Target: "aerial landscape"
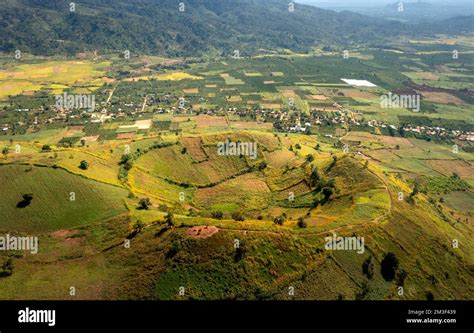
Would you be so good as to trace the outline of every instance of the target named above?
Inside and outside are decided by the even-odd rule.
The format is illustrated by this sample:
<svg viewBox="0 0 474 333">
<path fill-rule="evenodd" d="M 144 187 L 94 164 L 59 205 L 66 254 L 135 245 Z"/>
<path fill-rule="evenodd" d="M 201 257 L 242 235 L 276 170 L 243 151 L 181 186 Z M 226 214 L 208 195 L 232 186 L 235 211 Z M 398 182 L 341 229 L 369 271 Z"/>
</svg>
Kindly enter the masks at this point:
<svg viewBox="0 0 474 333">
<path fill-rule="evenodd" d="M 474 8 L 444 9 L 438 2 L 383 2 L 369 19 L 368 10 L 318 8 L 318 1 L 292 2 L 285 0 L 115 0 L 43 0 L 4 0 L 0 5 L 0 288 L 0 300 L 474 300 Z"/>
</svg>

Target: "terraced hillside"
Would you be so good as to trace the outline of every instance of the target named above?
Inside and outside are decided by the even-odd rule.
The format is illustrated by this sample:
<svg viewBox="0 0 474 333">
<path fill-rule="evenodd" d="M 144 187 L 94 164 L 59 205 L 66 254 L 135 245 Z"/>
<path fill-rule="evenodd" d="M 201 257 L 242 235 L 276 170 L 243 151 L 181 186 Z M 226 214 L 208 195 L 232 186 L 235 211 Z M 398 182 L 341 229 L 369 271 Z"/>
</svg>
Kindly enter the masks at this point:
<svg viewBox="0 0 474 333">
<path fill-rule="evenodd" d="M 340 152 L 321 142 L 321 148 L 315 149 L 316 140 L 298 135 L 275 135 L 258 131 L 229 132 L 184 136 L 157 146 L 157 139 L 133 143 L 136 156 L 125 180 L 117 187 L 72 174 L 62 169 L 9 164 L 0 167 L 10 193 L 18 193 L 3 202 L 4 228 L 12 231 L 11 216 L 31 210 L 37 212 L 17 221 L 16 232 L 34 232 L 40 235 L 42 250 L 39 255 L 20 254 L 13 260 L 15 268 L 11 276 L 2 279 L 5 286 L 0 293 L 1 298 L 33 298 L 68 299 L 68 285 L 78 286 L 77 298 L 84 299 L 397 299 L 459 299 L 470 298 L 473 292 L 469 268 L 473 263 L 473 256 L 461 249 L 472 247 L 472 224 L 457 221 L 436 208 L 427 195 L 419 193 L 410 201 L 398 199 L 401 191 L 409 199 L 411 190 L 409 180 L 385 171 L 379 162 L 362 154 Z M 223 157 L 216 154 L 216 144 L 226 139 L 258 141 L 258 157 L 255 161 L 247 157 Z M 365 237 L 364 252 L 327 250 L 325 237 L 333 235 Z M 393 278 L 382 275 L 382 260 L 390 251 L 399 262 Z M 37 280 L 48 286 L 52 282 L 51 269 L 61 275 L 61 286 L 46 294 L 34 286 Z M 24 208 L 16 208 L 23 192 L 34 194 L 31 204 Z M 95 156 L 116 162 L 107 164 L 118 172 L 120 159 L 108 155 Z M 140 210 L 140 199 L 149 197 L 152 205 Z M 172 169 L 164 167 L 163 158 L 174 161 Z M 20 161 L 34 160 L 37 153 L 31 152 Z M 69 193 L 75 189 L 77 202 L 69 202 Z M 74 212 L 73 204 L 80 204 L 82 209 Z M 452 247 L 453 239 L 461 244 L 460 248 Z M 453 195 L 446 204 L 459 200 Z M 70 171 L 80 174 L 84 171 L 77 168 Z M 287 293 L 291 286 L 295 295 Z M 130 246 L 123 246 L 128 237 Z M 298 142 L 299 148 L 290 150 Z"/>
</svg>

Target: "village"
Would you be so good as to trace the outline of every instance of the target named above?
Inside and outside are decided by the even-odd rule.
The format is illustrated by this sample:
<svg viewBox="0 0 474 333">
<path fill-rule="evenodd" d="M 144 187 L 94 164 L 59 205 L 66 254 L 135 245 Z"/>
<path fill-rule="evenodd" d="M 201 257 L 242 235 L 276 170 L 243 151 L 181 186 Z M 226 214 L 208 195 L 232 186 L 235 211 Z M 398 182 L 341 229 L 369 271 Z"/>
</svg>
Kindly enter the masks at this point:
<svg viewBox="0 0 474 333">
<path fill-rule="evenodd" d="M 42 107 L 35 109 L 16 109 L 15 111 L 23 115 L 27 115 L 26 119 L 12 124 L 2 124 L 2 135 L 15 133 L 15 130 L 20 128 L 24 131 L 40 128 L 42 124 L 63 124 L 67 126 L 91 123 L 102 124 L 110 122 L 122 122 L 134 119 L 136 124 L 119 126 L 126 133 L 126 128 L 145 130 L 149 130 L 153 124 L 150 115 L 158 115 L 169 114 L 175 116 L 187 116 L 192 117 L 202 114 L 210 116 L 233 116 L 241 119 L 263 123 L 272 123 L 275 130 L 280 132 L 314 134 L 313 128 L 342 128 L 344 131 L 335 131 L 341 136 L 352 128 L 364 131 L 382 131 L 392 136 L 403 136 L 407 134 L 447 140 L 457 140 L 467 142 L 474 142 L 474 131 L 465 131 L 454 128 L 447 128 L 436 126 L 423 126 L 411 124 L 394 125 L 387 122 L 374 119 L 366 120 L 363 113 L 359 111 L 352 111 L 336 102 L 332 106 L 336 109 L 329 112 L 324 108 L 314 108 L 310 110 L 309 114 L 301 112 L 294 107 L 287 109 L 275 109 L 254 107 L 253 109 L 232 107 L 213 109 L 195 109 L 187 103 L 183 97 L 171 96 L 166 96 L 167 99 L 177 98 L 177 105 L 169 107 L 164 107 L 152 96 L 146 96 L 140 106 L 131 102 L 122 102 L 122 107 L 118 107 L 116 111 L 110 111 L 110 98 L 93 107 L 87 105 L 75 107 L 52 105 L 46 108 Z M 33 117 L 28 117 L 31 113 L 36 115 Z M 123 139 L 130 136 L 122 135 Z M 332 137 L 333 133 L 325 136 Z M 145 107 L 151 111 L 145 111 Z"/>
</svg>

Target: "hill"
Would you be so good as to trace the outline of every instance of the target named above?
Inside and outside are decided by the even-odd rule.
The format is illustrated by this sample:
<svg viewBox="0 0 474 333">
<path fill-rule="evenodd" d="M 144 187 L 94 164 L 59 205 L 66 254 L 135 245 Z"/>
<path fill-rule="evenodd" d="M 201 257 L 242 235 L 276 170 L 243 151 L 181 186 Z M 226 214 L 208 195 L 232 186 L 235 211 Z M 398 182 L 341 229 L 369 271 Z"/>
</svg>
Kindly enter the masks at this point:
<svg viewBox="0 0 474 333">
<path fill-rule="evenodd" d="M 135 53 L 148 54 L 155 53 L 173 56 L 196 56 L 204 54 L 214 55 L 219 54 L 228 55 L 237 49 L 243 54 L 255 52 L 260 49 L 290 49 L 297 52 L 307 51 L 314 46 L 344 46 L 380 42 L 385 38 L 407 29 L 398 23 L 366 18 L 362 15 L 349 12 L 338 13 L 309 6 L 296 4 L 293 12 L 289 10 L 288 1 L 276 0 L 257 1 L 253 0 L 189 0 L 181 12 L 177 1 L 135 0 L 130 1 L 86 0 L 77 2 L 73 12 L 70 11 L 70 0 L 8 0 L 1 5 L 0 51 L 11 52 L 18 49 L 27 52 L 48 55 L 62 53 L 74 54 L 88 50 L 119 51 L 129 50 Z"/>
</svg>

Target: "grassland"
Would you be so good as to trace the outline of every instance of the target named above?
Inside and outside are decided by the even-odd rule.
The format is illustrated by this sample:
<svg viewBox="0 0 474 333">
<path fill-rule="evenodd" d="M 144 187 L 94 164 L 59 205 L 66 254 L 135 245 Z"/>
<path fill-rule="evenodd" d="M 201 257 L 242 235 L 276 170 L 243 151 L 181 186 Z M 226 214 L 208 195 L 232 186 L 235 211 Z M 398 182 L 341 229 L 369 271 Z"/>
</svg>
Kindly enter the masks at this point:
<svg viewBox="0 0 474 333">
<path fill-rule="evenodd" d="M 79 176 L 74 176 L 63 170 L 19 165 L 3 165 L 1 169 L 1 173 L 3 188 L 1 215 L 1 229 L 11 231 L 31 232 L 36 231 L 48 231 L 81 226 L 107 219 L 126 212 L 123 200 L 127 194 L 127 190 L 91 181 Z M 33 198 L 30 205 L 18 209 L 17 204 L 23 200 L 22 195 L 27 193 L 32 194 Z M 70 192 L 74 192 L 75 200 L 71 201 Z"/>
</svg>

